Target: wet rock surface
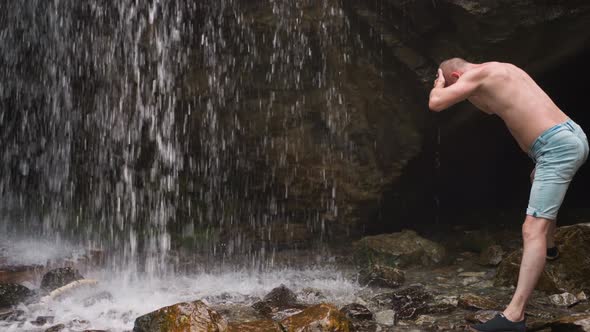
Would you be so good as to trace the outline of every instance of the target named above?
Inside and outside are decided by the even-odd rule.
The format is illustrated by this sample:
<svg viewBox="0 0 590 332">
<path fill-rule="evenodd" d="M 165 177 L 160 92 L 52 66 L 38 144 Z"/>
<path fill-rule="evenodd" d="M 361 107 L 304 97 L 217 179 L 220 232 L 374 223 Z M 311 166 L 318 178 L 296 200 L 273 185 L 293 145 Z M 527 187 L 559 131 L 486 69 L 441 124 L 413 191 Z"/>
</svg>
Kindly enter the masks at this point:
<svg viewBox="0 0 590 332">
<path fill-rule="evenodd" d="M 481 252 L 480 257 L 479 263 L 483 265 L 490 266 L 496 266 L 500 264 L 504 256 L 504 252 L 503 248 L 499 245 L 493 245 L 486 248 Z"/>
<path fill-rule="evenodd" d="M 387 266 L 376 265 L 372 265 L 372 266 L 360 272 L 359 277 L 359 282 L 363 285 L 381 287 L 392 288 L 396 288 L 400 286 L 404 283 L 405 279 L 405 274 L 402 270 L 395 268 Z"/>
<path fill-rule="evenodd" d="M 262 321 L 257 321 L 241 323 L 230 323 L 228 329 L 229 332 L 283 332 L 281 325 L 271 320 L 260 320 Z"/>
<path fill-rule="evenodd" d="M 46 273 L 43 277 L 41 283 L 41 289 L 47 292 L 49 292 L 75 281 L 80 280 L 84 278 L 79 271 L 73 268 L 69 267 L 64 267 L 52 270 Z"/>
<path fill-rule="evenodd" d="M 446 255 L 446 251 L 444 247 L 434 242 L 419 236 L 415 231 L 407 230 L 402 231 L 402 232 L 365 237 L 354 244 L 355 250 L 355 260 L 362 266 L 368 266 L 375 265 L 391 267 L 403 267 L 419 265 L 430 266 L 436 264 L 442 263 Z"/>
<path fill-rule="evenodd" d="M 281 323 L 285 330 L 291 332 L 304 332 L 321 331 L 344 332 L 351 332 L 351 321 L 334 306 L 330 304 L 320 304 L 306 309 L 300 313 L 284 319 Z"/>
<path fill-rule="evenodd" d="M 290 309 L 300 309 L 305 307 L 304 305 L 299 303 L 298 299 L 296 294 L 284 285 L 280 285 L 279 287 L 275 288 L 264 297 L 263 300 L 255 303 L 251 306 L 255 309 L 261 314 L 267 316 L 271 316 L 276 313 L 283 310 Z"/>
<path fill-rule="evenodd" d="M 13 306 L 23 302 L 35 295 L 35 292 L 22 285 L 11 283 L 0 283 L 0 308 Z"/>
<path fill-rule="evenodd" d="M 228 323 L 223 317 L 200 301 L 188 303 L 179 303 L 171 306 L 165 307 L 140 317 L 135 320 L 134 332 L 153 332 L 196 331 L 225 332 L 228 328 Z"/>
</svg>

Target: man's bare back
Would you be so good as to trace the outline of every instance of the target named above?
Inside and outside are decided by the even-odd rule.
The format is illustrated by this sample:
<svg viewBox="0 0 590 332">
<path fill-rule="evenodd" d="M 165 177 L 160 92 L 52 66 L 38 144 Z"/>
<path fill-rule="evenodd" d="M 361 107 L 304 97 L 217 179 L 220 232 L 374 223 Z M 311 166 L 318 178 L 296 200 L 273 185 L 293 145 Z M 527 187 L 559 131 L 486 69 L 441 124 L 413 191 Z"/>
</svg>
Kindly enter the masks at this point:
<svg viewBox="0 0 590 332">
<path fill-rule="evenodd" d="M 481 64 L 474 64 L 468 63 L 462 67 L 463 71 L 454 71 L 439 69 L 439 76 L 430 95 L 430 108 L 434 111 L 440 111 L 454 104 L 466 99 L 484 112 L 490 114 L 495 114 L 501 117 L 521 148 L 527 153 L 536 138 L 542 133 L 553 126 L 567 121 L 568 117 L 555 104 L 551 99 L 534 81 L 527 73 L 512 64 L 495 62 L 489 62 Z"/>
</svg>

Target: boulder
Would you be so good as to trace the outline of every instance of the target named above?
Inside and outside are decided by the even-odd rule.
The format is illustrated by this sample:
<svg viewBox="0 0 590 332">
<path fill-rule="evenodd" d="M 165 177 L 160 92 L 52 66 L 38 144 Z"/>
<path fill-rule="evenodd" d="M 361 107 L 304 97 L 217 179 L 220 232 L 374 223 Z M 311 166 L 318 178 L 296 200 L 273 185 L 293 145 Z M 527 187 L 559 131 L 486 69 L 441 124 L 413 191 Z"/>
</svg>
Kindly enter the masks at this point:
<svg viewBox="0 0 590 332">
<path fill-rule="evenodd" d="M 45 291 L 50 292 L 56 289 L 64 286 L 70 283 L 84 278 L 79 272 L 79 271 L 70 267 L 64 267 L 55 269 L 48 272 L 43 276 L 41 283 L 41 289 Z"/>
<path fill-rule="evenodd" d="M 359 282 L 364 285 L 371 286 L 392 288 L 396 288 L 402 285 L 405 281 L 405 272 L 399 269 L 387 266 L 373 265 L 366 269 L 361 271 L 359 275 Z"/>
<path fill-rule="evenodd" d="M 409 230 L 404 230 L 402 232 L 365 237 L 358 241 L 354 244 L 355 258 L 356 262 L 361 266 L 365 266 L 378 265 L 392 267 L 405 267 L 415 265 L 423 265 L 428 266 L 440 263 L 445 259 L 446 252 L 444 247 L 432 241 L 426 239 L 418 235 L 415 231 Z"/>
<path fill-rule="evenodd" d="M 480 255 L 479 262 L 481 265 L 490 266 L 496 266 L 500 264 L 504 256 L 504 252 L 503 248 L 499 245 L 491 245 L 486 248 L 482 251 Z"/>
<path fill-rule="evenodd" d="M 240 323 L 230 323 L 228 327 L 228 332 L 283 332 L 283 330 L 279 324 L 271 320 L 259 320 L 261 321 L 256 321 Z"/>
<path fill-rule="evenodd" d="M 228 324 L 223 317 L 200 301 L 195 301 L 189 303 L 185 302 L 165 307 L 139 317 L 135 321 L 133 332 L 173 332 L 177 331 L 198 332 L 204 331 L 211 332 L 224 332 L 228 330 Z"/>
<path fill-rule="evenodd" d="M 2 283 L 0 286 L 0 308 L 5 307 L 9 307 L 24 302 L 31 297 L 35 295 L 35 292 L 22 285 L 11 283 Z"/>
<path fill-rule="evenodd" d="M 284 319 L 281 324 L 286 332 L 312 332 L 319 331 L 342 332 L 351 332 L 351 321 L 335 307 L 330 304 L 320 304 L 306 309 L 300 313 Z"/>
<path fill-rule="evenodd" d="M 561 256 L 555 261 L 547 262 L 546 266 L 537 285 L 537 289 L 548 292 L 555 293 L 567 291 L 575 294 L 581 291 L 590 292 L 590 261 L 586 258 L 590 256 L 590 223 L 585 224 L 579 224 L 558 228 L 555 238 Z M 495 286 L 507 286 L 516 285 L 523 251 L 519 250 L 509 254 L 499 266 L 495 280 Z"/>
</svg>

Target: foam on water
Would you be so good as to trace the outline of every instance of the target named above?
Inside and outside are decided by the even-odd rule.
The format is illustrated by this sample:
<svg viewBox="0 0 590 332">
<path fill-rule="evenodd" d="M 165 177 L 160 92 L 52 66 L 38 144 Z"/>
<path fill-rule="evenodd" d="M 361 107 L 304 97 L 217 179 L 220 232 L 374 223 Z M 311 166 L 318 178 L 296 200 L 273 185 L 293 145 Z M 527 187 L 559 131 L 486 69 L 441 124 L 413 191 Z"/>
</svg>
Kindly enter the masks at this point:
<svg viewBox="0 0 590 332">
<path fill-rule="evenodd" d="M 86 277 L 99 280 L 99 285 L 95 287 L 80 289 L 58 300 L 50 301 L 43 305 L 19 306 L 26 314 L 27 320 L 24 324 L 0 322 L 0 328 L 4 331 L 44 331 L 49 325 L 38 327 L 29 322 L 39 316 L 55 316 L 54 324 L 63 323 L 73 331 L 87 329 L 103 329 L 113 331 L 132 330 L 135 319 L 139 316 L 165 306 L 184 301 L 204 300 L 208 305 L 231 304 L 249 305 L 265 295 L 273 288 L 283 284 L 297 293 L 308 287 L 320 289 L 328 302 L 339 304 L 351 303 L 360 287 L 354 281 L 346 277 L 346 273 L 333 268 L 315 268 L 313 269 L 284 269 L 261 272 L 243 271 L 230 271 L 218 274 L 205 273 L 191 276 L 171 277 L 164 279 L 133 279 L 125 274 L 113 275 L 105 271 L 92 273 Z M 85 304 L 85 299 L 105 291 L 111 293 L 113 298 L 99 300 L 91 305 Z"/>
</svg>

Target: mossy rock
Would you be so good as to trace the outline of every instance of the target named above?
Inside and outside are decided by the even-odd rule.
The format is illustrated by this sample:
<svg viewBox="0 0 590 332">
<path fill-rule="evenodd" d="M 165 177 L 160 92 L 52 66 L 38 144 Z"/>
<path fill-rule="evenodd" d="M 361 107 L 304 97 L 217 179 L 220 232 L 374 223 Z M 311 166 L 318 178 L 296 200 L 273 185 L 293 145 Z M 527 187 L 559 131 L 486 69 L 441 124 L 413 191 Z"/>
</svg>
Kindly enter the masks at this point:
<svg viewBox="0 0 590 332">
<path fill-rule="evenodd" d="M 402 232 L 365 237 L 354 244 L 355 260 L 359 266 L 365 267 L 369 267 L 373 265 L 380 265 L 392 267 L 405 267 L 415 265 L 420 265 L 429 266 L 442 263 L 447 255 L 444 246 L 419 236 L 415 231 L 407 230 L 402 231 Z"/>
</svg>

